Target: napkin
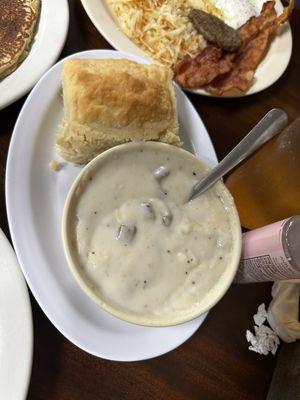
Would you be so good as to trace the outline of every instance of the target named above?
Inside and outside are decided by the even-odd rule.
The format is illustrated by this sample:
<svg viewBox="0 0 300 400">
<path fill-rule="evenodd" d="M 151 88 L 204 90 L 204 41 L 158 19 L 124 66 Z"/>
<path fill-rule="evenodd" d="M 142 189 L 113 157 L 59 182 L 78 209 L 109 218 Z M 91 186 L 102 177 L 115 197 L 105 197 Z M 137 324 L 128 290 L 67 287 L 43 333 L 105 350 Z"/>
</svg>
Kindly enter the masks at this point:
<svg viewBox="0 0 300 400">
<path fill-rule="evenodd" d="M 269 324 L 279 337 L 286 343 L 293 342 L 300 338 L 299 308 L 300 290 L 300 279 L 296 279 L 298 280 L 276 282 L 273 284 L 272 291 L 272 295 L 273 299 L 270 304 L 268 309 L 267 318 Z"/>
</svg>

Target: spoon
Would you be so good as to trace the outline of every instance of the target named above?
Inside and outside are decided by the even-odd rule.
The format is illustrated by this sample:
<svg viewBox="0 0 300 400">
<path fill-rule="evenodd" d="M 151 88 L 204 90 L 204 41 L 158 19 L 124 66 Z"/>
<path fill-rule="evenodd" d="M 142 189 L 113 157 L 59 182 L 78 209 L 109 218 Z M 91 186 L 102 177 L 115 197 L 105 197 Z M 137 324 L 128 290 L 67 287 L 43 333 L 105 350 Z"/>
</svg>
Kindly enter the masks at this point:
<svg viewBox="0 0 300 400">
<path fill-rule="evenodd" d="M 210 187 L 218 180 L 235 167 L 241 162 L 282 130 L 287 124 L 288 118 L 286 113 L 280 109 L 271 109 L 258 123 L 238 144 L 230 153 L 199 182 L 194 186 L 189 196 L 188 201 L 195 199 Z"/>
</svg>

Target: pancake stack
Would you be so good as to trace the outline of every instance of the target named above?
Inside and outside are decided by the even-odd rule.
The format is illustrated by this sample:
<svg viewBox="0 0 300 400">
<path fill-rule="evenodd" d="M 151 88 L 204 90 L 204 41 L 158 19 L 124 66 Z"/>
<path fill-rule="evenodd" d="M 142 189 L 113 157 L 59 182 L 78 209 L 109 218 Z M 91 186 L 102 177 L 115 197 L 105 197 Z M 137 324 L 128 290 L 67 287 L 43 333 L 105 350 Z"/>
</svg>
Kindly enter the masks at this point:
<svg viewBox="0 0 300 400">
<path fill-rule="evenodd" d="M 35 33 L 40 11 L 41 4 L 41 0 L 0 0 L 0 80 L 12 73 L 26 57 L 28 55 Z"/>
</svg>

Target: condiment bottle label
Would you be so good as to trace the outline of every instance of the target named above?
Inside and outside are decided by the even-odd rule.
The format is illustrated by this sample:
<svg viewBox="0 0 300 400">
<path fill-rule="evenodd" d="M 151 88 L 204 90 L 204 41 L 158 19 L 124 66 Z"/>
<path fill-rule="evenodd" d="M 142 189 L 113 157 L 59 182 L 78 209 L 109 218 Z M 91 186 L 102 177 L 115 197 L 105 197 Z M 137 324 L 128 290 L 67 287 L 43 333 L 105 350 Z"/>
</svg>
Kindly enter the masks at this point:
<svg viewBox="0 0 300 400">
<path fill-rule="evenodd" d="M 284 280 L 294 278 L 300 278 L 300 272 L 295 269 L 289 262 L 285 254 L 282 243 L 282 230 L 284 225 L 288 219 L 286 220 L 280 221 L 259 229 L 254 230 L 243 234 L 243 238 L 242 257 L 240 263 L 239 269 L 235 278 L 235 282 L 245 283 L 250 282 L 267 281 Z"/>
</svg>

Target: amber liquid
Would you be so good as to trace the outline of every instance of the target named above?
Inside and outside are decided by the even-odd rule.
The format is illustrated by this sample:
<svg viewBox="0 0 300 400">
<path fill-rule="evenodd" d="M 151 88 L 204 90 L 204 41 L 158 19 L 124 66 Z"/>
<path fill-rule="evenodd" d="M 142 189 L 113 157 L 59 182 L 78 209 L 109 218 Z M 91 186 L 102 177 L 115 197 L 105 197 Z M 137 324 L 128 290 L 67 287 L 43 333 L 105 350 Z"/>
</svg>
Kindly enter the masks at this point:
<svg viewBox="0 0 300 400">
<path fill-rule="evenodd" d="M 244 163 L 231 174 L 226 181 L 226 184 L 233 196 L 238 210 L 242 226 L 249 229 L 254 229 L 287 218 L 291 216 L 300 214 L 300 118 L 299 118 L 278 135 L 266 144 Z"/>
</svg>

